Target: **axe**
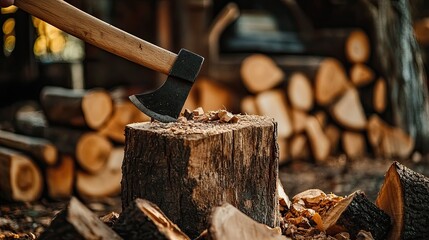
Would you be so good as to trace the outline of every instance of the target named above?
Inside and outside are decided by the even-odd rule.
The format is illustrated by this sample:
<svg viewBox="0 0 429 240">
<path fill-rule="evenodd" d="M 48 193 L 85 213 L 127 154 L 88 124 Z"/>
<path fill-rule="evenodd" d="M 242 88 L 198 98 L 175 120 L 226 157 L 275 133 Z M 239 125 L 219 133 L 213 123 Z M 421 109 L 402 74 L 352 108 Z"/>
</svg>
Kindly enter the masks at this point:
<svg viewBox="0 0 429 240">
<path fill-rule="evenodd" d="M 95 46 L 161 73 L 169 75 L 166 82 L 158 89 L 150 93 L 145 93 L 133 95 L 129 97 L 136 107 L 149 116 L 162 122 L 171 122 L 176 120 L 179 115 L 203 62 L 204 58 L 183 48 L 176 56 L 176 54 L 152 44 L 104 22 L 88 14 L 61 0 L 15 0 L 15 5 L 19 8 L 40 19 L 50 24 Z"/>
</svg>

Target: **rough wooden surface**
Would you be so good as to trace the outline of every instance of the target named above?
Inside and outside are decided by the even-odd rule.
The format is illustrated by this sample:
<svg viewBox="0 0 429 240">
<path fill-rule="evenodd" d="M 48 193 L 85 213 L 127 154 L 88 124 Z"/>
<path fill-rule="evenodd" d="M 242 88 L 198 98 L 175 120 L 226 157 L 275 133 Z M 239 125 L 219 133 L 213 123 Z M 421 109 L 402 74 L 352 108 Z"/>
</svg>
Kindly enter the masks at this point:
<svg viewBox="0 0 429 240">
<path fill-rule="evenodd" d="M 397 162 L 394 162 L 386 173 L 385 179 L 375 203 L 388 214 L 391 216 L 393 223 L 393 227 L 388 239 L 425 239 L 429 234 L 427 223 L 429 219 L 429 208 L 427 205 L 429 194 L 429 179 L 423 175 L 414 171 L 403 165 Z"/>
<path fill-rule="evenodd" d="M 278 175 L 278 146 L 276 142 L 277 125 L 271 118 L 251 115 L 238 115 L 239 123 L 199 122 L 190 121 L 165 124 L 156 122 L 131 124 L 126 127 L 126 146 L 123 166 L 122 191 L 122 202 L 124 210 L 135 198 L 144 198 L 158 205 L 170 219 L 181 227 L 183 231 L 191 237 L 196 237 L 206 226 L 207 218 L 213 207 L 227 201 L 257 221 L 273 227 L 278 225 L 277 213 L 278 203 L 276 192 L 276 179 Z"/>
</svg>

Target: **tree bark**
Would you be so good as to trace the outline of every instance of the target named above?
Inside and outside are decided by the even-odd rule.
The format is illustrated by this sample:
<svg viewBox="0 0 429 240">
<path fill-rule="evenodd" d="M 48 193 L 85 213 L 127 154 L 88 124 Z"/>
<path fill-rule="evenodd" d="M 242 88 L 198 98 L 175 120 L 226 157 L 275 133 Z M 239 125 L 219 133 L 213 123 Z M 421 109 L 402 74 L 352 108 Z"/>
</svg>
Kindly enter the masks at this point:
<svg viewBox="0 0 429 240">
<path fill-rule="evenodd" d="M 427 205 L 429 194 L 429 178 L 426 177 L 416 172 L 397 162 L 394 162 L 386 173 L 384 182 L 380 190 L 375 203 L 393 219 L 393 226 L 388 238 L 389 240 L 398 239 L 425 239 L 429 234 L 429 228 L 426 226 L 429 218 L 429 208 Z"/>
<path fill-rule="evenodd" d="M 277 125 L 271 118 L 251 115 L 240 115 L 238 123 L 224 123 L 214 122 L 204 123 L 191 121 L 166 124 L 157 122 L 129 124 L 126 128 L 126 146 L 123 166 L 122 189 L 122 199 L 123 209 L 127 208 L 135 198 L 144 198 L 158 205 L 172 221 L 179 225 L 183 231 L 191 237 L 195 237 L 206 228 L 207 220 L 212 208 L 224 202 L 229 202 L 257 221 L 272 227 L 278 226 L 277 212 L 278 208 L 278 200 L 276 194 L 276 181 L 278 174 L 278 162 Z"/>
</svg>

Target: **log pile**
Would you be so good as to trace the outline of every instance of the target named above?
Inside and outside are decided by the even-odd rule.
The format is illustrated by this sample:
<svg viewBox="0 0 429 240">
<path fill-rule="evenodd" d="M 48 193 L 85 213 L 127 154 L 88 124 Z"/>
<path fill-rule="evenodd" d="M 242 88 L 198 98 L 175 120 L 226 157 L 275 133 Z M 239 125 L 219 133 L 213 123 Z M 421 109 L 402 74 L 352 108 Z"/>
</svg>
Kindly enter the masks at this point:
<svg viewBox="0 0 429 240">
<path fill-rule="evenodd" d="M 425 204 L 429 191 L 429 182 L 428 178 L 404 166 L 397 162 L 393 162 L 386 174 L 384 183 L 375 203 L 371 202 L 360 189 L 347 196 L 338 196 L 332 193 L 325 193 L 318 189 L 309 189 L 296 195 L 291 199 L 285 194 L 282 186 L 277 179 L 276 199 L 278 203 L 276 211 L 281 220 L 280 226 L 271 227 L 258 221 L 241 211 L 238 206 L 227 201 L 211 207 L 208 215 L 206 228 L 199 231 L 198 237 L 190 238 L 172 219 L 178 216 L 166 214 L 169 209 L 162 209 L 155 203 L 146 199 L 136 198 L 127 205 L 120 214 L 112 213 L 98 218 L 80 202 L 73 197 L 67 207 L 57 215 L 39 239 L 94 239 L 167 239 L 171 240 L 184 239 L 212 240 L 259 239 L 273 239 L 277 240 L 298 239 L 309 239 L 344 240 L 359 239 L 366 240 L 399 239 L 424 239 L 428 235 L 427 222 L 429 215 L 429 207 Z M 182 213 L 193 222 L 202 216 L 195 216 Z M 200 197 L 207 199 L 212 196 Z"/>
<path fill-rule="evenodd" d="M 147 121 L 150 119 L 142 113 L 127 99 L 128 95 L 119 91 L 109 92 L 101 89 L 79 90 L 73 90 L 56 87 L 45 87 L 41 92 L 40 99 L 41 111 L 35 111 L 34 107 L 29 110 L 13 112 L 10 118 L 14 127 L 8 131 L 0 130 L 0 151 L 1 161 L 0 168 L 1 176 L 5 179 L 0 186 L 1 198 L 10 201 L 33 201 L 43 196 L 53 199 L 67 199 L 75 194 L 83 198 L 96 199 L 118 195 L 120 191 L 121 167 L 124 154 L 125 126 L 130 123 Z"/>
</svg>

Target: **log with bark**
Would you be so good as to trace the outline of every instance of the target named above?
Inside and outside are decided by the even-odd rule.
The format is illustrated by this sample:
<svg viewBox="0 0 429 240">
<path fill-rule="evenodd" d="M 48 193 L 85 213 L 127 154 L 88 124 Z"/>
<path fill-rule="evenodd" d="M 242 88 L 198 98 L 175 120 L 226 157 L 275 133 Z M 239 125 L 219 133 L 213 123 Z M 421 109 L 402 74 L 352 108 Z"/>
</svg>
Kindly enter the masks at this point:
<svg viewBox="0 0 429 240">
<path fill-rule="evenodd" d="M 76 182 L 76 190 L 79 196 L 87 198 L 98 199 L 111 196 L 115 196 L 119 194 L 121 185 L 120 184 L 122 176 L 121 171 L 122 162 L 124 157 L 124 146 L 115 147 L 111 152 L 107 160 L 106 165 L 103 169 L 98 172 L 94 174 L 88 173 L 84 171 L 80 170 L 77 171 Z"/>
<path fill-rule="evenodd" d="M 356 238 L 357 234 L 362 230 L 369 231 L 376 240 L 381 240 L 386 239 L 387 236 L 391 227 L 391 220 L 389 216 L 368 199 L 362 191 L 356 191 L 338 203 L 323 216 L 323 227 L 326 232 L 331 235 L 342 232 L 347 231 L 353 239 Z"/>
<path fill-rule="evenodd" d="M 429 229 L 427 226 L 429 219 L 429 207 L 427 206 L 427 202 L 429 195 L 429 178 L 412 170 L 397 162 L 394 162 L 390 167 L 385 176 L 384 182 L 378 194 L 376 201 L 377 206 L 387 213 L 392 219 L 393 225 L 389 235 L 386 239 L 392 240 L 395 239 L 425 239 L 429 234 Z"/>
<path fill-rule="evenodd" d="M 71 156 L 67 155 L 62 155 L 58 163 L 54 166 L 50 166 L 45 169 L 44 175 L 46 183 L 48 196 L 53 199 L 64 199 L 72 197 L 74 187 L 75 179 L 75 160 Z"/>
<path fill-rule="evenodd" d="M 190 238 L 180 230 L 178 226 L 171 221 L 155 204 L 147 200 L 138 198 L 133 201 L 130 204 L 120 215 L 113 226 L 114 231 L 119 234 L 122 238 L 132 240 L 165 240 L 189 240 Z"/>
<path fill-rule="evenodd" d="M 205 227 L 212 207 L 217 206 L 223 202 L 229 202 L 254 219 L 271 227 L 278 226 L 277 212 L 278 208 L 278 202 L 276 194 L 276 181 L 278 173 L 278 146 L 276 140 L 277 125 L 271 118 L 251 115 L 236 115 L 238 123 L 223 123 L 218 121 L 200 122 L 194 120 L 166 124 L 157 122 L 129 124 L 126 129 L 126 138 L 125 155 L 122 170 L 122 201 L 123 209 L 127 208 L 135 198 L 144 198 L 158 205 L 172 221 L 179 225 L 183 231 L 191 237 L 196 237 Z"/>
<path fill-rule="evenodd" d="M 95 132 L 86 132 L 74 129 L 60 127 L 48 126 L 42 115 L 38 113 L 27 113 L 18 117 L 16 123 L 18 131 L 24 134 L 36 137 L 39 137 L 47 139 L 53 143 L 60 153 L 74 156 L 80 167 L 89 172 L 95 173 L 103 168 L 109 156 L 112 149 L 112 144 L 107 138 Z"/>
<path fill-rule="evenodd" d="M 56 239 L 68 240 L 83 239 L 118 240 L 122 238 L 106 225 L 93 213 L 83 204 L 79 200 L 74 197 L 72 197 L 66 208 L 57 214 L 52 221 L 49 227 L 42 233 L 38 239 L 43 240 L 58 240 Z"/>
<path fill-rule="evenodd" d="M 27 136 L 10 132 L 0 130 L 0 145 L 18 150 L 24 152 L 32 157 L 40 163 L 44 165 L 54 165 L 57 161 L 58 156 L 56 147 L 52 143 L 45 139 L 32 137 Z"/>
<path fill-rule="evenodd" d="M 8 148 L 0 147 L 0 198 L 9 201 L 34 201 L 40 198 L 43 188 L 43 178 L 40 170 L 36 164 L 27 156 L 17 151 Z"/>
<path fill-rule="evenodd" d="M 57 87 L 45 87 L 41 92 L 40 96 L 41 104 L 49 122 L 59 124 L 80 127 L 88 127 L 92 129 L 99 129 L 110 117 L 113 111 L 113 104 L 111 96 L 107 91 L 99 89 L 85 90 L 76 90 Z"/>
<path fill-rule="evenodd" d="M 209 239 L 216 240 L 234 240 L 238 239 L 245 240 L 259 239 L 282 240 L 286 240 L 286 237 L 281 235 L 280 229 L 271 228 L 254 220 L 246 215 L 229 203 L 226 203 L 218 207 L 215 207 L 210 217 L 208 231 Z"/>
</svg>

